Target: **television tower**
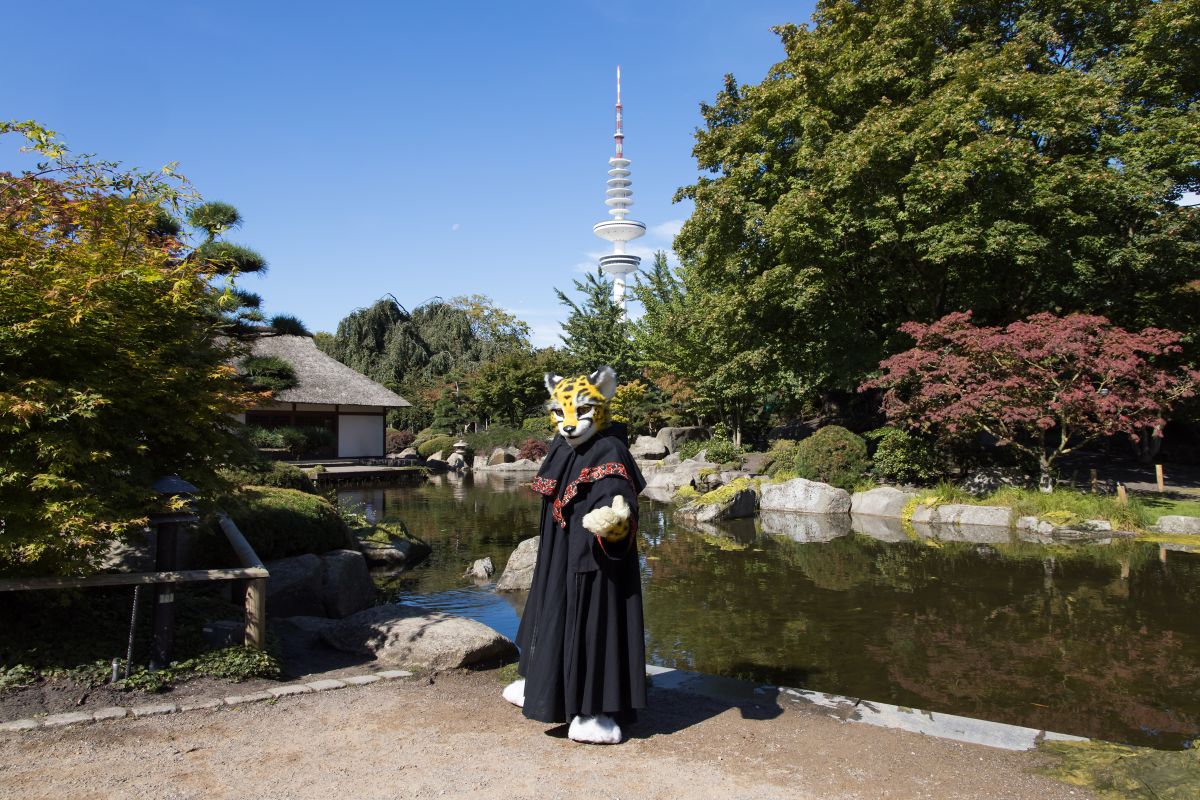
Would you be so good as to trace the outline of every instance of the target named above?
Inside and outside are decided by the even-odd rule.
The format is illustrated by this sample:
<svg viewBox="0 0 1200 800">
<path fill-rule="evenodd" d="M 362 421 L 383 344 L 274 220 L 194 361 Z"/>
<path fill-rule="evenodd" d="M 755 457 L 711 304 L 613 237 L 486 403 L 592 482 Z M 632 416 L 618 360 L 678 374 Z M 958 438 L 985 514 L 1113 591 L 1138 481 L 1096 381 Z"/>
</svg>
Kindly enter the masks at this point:
<svg viewBox="0 0 1200 800">
<path fill-rule="evenodd" d="M 600 222 L 593 226 L 594 235 L 612 243 L 613 253 L 600 257 L 600 266 L 604 274 L 611 275 L 613 279 L 613 300 L 625 312 L 626 275 L 638 270 L 641 257 L 626 253 L 626 244 L 644 235 L 647 229 L 644 223 L 626 218 L 629 207 L 633 204 L 629 166 L 631 162 L 623 154 L 622 104 L 620 90 L 620 68 L 618 64 L 617 73 L 616 129 L 614 136 L 615 144 L 615 156 L 609 159 L 609 174 L 606 204 L 613 219 Z"/>
</svg>

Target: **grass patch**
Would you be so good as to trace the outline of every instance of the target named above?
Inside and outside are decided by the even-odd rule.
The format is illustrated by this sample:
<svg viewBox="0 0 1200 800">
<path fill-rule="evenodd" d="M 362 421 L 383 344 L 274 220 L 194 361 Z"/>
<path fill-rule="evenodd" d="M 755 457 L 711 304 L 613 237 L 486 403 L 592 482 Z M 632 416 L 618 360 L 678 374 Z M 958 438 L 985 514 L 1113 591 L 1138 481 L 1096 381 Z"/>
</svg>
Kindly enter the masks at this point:
<svg viewBox="0 0 1200 800">
<path fill-rule="evenodd" d="M 1141 506 L 1150 525 L 1156 523 L 1160 517 L 1170 515 L 1193 516 L 1200 516 L 1200 499 L 1173 499 L 1161 496 L 1143 494 L 1136 497 L 1137 501 Z"/>
<path fill-rule="evenodd" d="M 1102 797 L 1118 800 L 1189 800 L 1200 796 L 1200 750 L 1164 751 L 1099 742 L 1042 742 L 1038 751 L 1051 757 L 1055 762 L 1041 770 L 1044 774 L 1070 784 L 1090 788 Z"/>
<path fill-rule="evenodd" d="M 498 680 L 506 685 L 521 678 L 518 672 L 518 664 L 515 662 L 501 666 L 497 671 L 497 676 Z"/>
</svg>

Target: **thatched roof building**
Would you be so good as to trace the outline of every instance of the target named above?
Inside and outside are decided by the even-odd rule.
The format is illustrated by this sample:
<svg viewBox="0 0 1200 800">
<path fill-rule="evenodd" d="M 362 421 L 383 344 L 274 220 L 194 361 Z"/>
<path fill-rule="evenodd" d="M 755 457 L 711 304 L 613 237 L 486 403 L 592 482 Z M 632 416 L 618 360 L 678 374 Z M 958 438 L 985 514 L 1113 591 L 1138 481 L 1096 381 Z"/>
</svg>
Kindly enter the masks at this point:
<svg viewBox="0 0 1200 800">
<path fill-rule="evenodd" d="M 315 454 L 330 457 L 379 457 L 385 455 L 385 420 L 388 409 L 412 406 L 404 398 L 320 351 L 311 338 L 302 336 L 271 336 L 258 339 L 253 343 L 251 356 L 275 356 L 291 365 L 297 380 L 296 386 L 276 392 L 274 401 L 249 411 L 242 418 L 248 424 L 269 428 L 282 427 L 321 427 L 331 432 L 337 445 L 329 447 L 330 452 Z"/>
</svg>

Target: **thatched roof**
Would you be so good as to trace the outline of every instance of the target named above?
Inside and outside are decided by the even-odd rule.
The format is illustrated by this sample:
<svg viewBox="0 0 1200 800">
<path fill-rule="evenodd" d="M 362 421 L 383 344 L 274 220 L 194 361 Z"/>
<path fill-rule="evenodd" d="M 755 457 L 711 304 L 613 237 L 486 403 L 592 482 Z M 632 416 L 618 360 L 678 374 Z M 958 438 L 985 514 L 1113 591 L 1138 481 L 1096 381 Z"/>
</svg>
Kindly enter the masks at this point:
<svg viewBox="0 0 1200 800">
<path fill-rule="evenodd" d="M 311 338 L 304 336 L 269 336 L 256 339 L 252 345 L 252 356 L 275 356 L 287 362 L 293 367 L 298 383 L 295 387 L 277 392 L 274 399 L 283 402 L 376 406 L 395 408 L 412 406 L 404 398 L 320 351 Z"/>
</svg>

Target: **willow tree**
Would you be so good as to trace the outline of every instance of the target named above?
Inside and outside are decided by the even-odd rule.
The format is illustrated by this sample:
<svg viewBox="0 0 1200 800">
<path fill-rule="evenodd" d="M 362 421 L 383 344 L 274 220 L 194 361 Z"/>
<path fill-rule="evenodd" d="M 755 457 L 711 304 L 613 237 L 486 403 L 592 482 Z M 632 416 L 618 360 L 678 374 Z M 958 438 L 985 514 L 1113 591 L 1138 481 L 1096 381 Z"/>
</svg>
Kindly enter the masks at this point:
<svg viewBox="0 0 1200 800">
<path fill-rule="evenodd" d="M 1123 326 L 1193 330 L 1200 321 L 1200 294 L 1194 282 L 1200 247 L 1200 211 L 1176 205 L 1184 192 L 1200 189 L 1200 6 L 1193 0 L 1018 0 L 929 2 L 822 0 L 810 26 L 777 27 L 786 55 L 759 84 L 743 85 L 730 76 L 713 104 L 705 105 L 694 153 L 705 176 L 678 193 L 696 204 L 675 242 L 689 303 L 710 317 L 712 329 L 764 383 L 804 391 L 851 390 L 885 356 L 906 347 L 897 327 L 905 321 L 928 321 L 969 309 L 982 324 L 1004 324 L 1040 311 L 1098 313 Z"/>
</svg>

